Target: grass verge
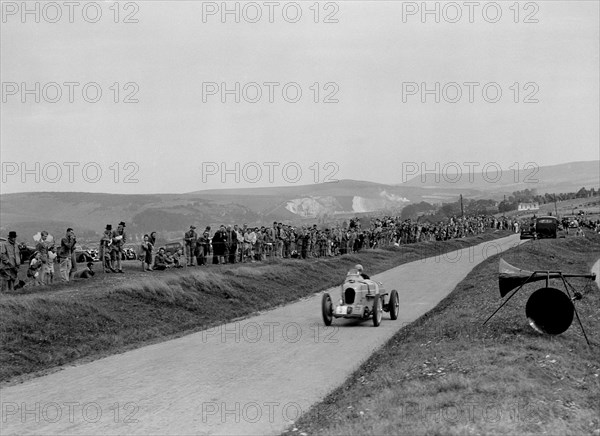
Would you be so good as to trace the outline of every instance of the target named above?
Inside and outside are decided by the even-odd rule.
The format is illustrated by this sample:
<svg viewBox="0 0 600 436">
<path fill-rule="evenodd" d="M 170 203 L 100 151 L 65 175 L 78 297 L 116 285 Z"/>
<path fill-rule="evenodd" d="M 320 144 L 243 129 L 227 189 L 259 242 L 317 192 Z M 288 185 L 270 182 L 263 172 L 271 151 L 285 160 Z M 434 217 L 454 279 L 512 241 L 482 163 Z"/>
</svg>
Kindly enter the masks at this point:
<svg viewBox="0 0 600 436">
<path fill-rule="evenodd" d="M 345 271 L 359 261 L 370 274 L 380 272 L 400 264 L 466 247 L 507 235 L 507 232 L 490 232 L 479 236 L 457 240 L 421 243 L 384 250 L 367 250 L 357 254 L 324 259 L 294 260 L 279 260 L 250 265 L 244 264 L 213 266 L 168 272 L 142 272 L 138 262 L 128 263 L 123 275 L 101 273 L 92 279 L 45 287 L 27 289 L 11 294 L 0 294 L 0 382 L 14 383 L 68 363 L 80 363 L 208 328 L 264 310 L 288 303 L 338 284 Z"/>
<path fill-rule="evenodd" d="M 482 323 L 501 303 L 497 279 L 499 257 L 520 268 L 531 270 L 561 270 L 566 273 L 588 274 L 600 251 L 600 235 L 590 234 L 584 238 L 570 237 L 563 239 L 534 241 L 490 258 L 477 266 L 436 308 L 402 330 L 372 356 L 339 388 L 300 418 L 285 434 L 353 435 L 384 435 L 542 434 L 561 435 L 600 434 L 600 293 L 596 284 L 586 279 L 568 279 L 584 296 L 575 305 L 592 346 L 587 345 L 576 318 L 565 333 L 555 336 L 537 334 L 528 324 L 524 312 L 525 303 L 534 290 L 545 287 L 544 281 L 527 285 L 483 327 Z M 560 280 L 551 280 L 549 286 L 564 289 Z"/>
</svg>

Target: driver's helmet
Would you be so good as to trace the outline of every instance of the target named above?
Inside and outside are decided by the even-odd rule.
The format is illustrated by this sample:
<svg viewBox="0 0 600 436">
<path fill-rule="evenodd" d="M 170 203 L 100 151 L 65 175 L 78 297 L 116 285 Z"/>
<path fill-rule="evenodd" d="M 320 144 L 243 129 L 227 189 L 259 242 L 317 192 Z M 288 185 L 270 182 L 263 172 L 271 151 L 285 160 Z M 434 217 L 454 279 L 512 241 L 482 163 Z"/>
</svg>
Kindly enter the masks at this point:
<svg viewBox="0 0 600 436">
<path fill-rule="evenodd" d="M 363 271 L 363 268 L 361 264 L 358 264 L 354 266 L 354 270 L 355 269 L 360 273 L 364 272 Z"/>
</svg>

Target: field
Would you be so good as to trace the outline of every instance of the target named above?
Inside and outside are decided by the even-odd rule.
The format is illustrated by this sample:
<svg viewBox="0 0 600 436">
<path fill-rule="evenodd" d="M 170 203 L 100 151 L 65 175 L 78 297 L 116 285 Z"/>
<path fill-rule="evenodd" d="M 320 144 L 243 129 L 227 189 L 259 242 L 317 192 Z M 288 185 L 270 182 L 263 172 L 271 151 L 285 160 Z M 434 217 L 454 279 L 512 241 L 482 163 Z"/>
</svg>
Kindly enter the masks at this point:
<svg viewBox="0 0 600 436">
<path fill-rule="evenodd" d="M 481 324 L 500 304 L 497 276 L 499 256 L 493 256 L 479 265 L 434 309 L 398 333 L 355 372 L 346 383 L 313 408 L 284 433 L 289 434 L 359 435 L 401 434 L 405 435 L 520 434 L 538 434 L 563 435 L 600 434 L 600 296 L 597 285 L 588 279 L 568 279 L 583 295 L 583 299 L 575 303 L 592 347 L 588 347 L 576 319 L 565 333 L 556 336 L 540 335 L 528 325 L 524 311 L 525 302 L 533 290 L 544 287 L 543 281 L 526 285 L 486 326 Z M 556 269 L 564 272 L 588 274 L 600 251 L 600 235 L 589 232 L 585 238 L 570 236 L 564 239 L 532 241 L 499 255 L 511 264 L 526 269 Z M 550 285 L 563 290 L 560 280 L 551 280 Z"/>
<path fill-rule="evenodd" d="M 509 233 L 490 231 L 484 235 L 458 240 L 412 244 L 387 250 L 367 250 L 358 254 L 325 259 L 283 260 L 253 264 L 211 266 L 165 272 L 143 272 L 139 261 L 124 262 L 124 274 L 98 274 L 92 279 L 45 287 L 23 289 L 13 293 L 0 295 L 1 342 L 0 357 L 0 381 L 10 383 L 57 369 L 62 365 L 83 362 L 198 331 L 293 301 L 338 284 L 349 267 L 360 261 L 369 273 L 377 273 L 397 265 L 450 251 L 507 235 Z"/>
<path fill-rule="evenodd" d="M 539 216 L 548 214 L 557 215 L 561 218 L 564 217 L 571 217 L 576 216 L 588 220 L 594 221 L 600 219 L 600 196 L 595 196 L 595 197 L 571 199 L 557 202 L 555 207 L 554 203 L 541 204 L 539 211 L 513 211 L 502 214 L 496 214 L 499 216 L 503 215 L 513 217 L 513 216 L 522 217 L 531 217 L 534 213 Z M 584 215 L 579 216 L 580 211 L 584 211 Z"/>
</svg>

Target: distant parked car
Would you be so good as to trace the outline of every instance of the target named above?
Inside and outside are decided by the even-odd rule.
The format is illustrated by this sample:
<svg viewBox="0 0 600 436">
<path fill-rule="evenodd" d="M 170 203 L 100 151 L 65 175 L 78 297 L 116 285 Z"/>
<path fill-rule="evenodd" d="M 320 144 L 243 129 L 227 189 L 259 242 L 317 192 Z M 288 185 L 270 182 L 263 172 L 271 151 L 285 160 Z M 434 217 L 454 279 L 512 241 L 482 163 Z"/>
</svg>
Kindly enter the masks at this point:
<svg viewBox="0 0 600 436">
<path fill-rule="evenodd" d="M 97 246 L 88 246 L 88 251 L 92 258 L 94 262 L 96 262 L 100 260 L 99 255 L 99 247 Z"/>
<path fill-rule="evenodd" d="M 136 260 L 137 258 L 137 245 L 133 244 L 128 244 L 123 247 L 122 261 L 123 260 Z"/>
<path fill-rule="evenodd" d="M 92 254 L 90 249 L 88 247 L 80 245 L 81 244 L 76 244 L 75 247 L 75 260 L 77 263 L 92 262 L 94 261 L 94 258 Z"/>
<path fill-rule="evenodd" d="M 169 254 L 173 254 L 177 252 L 179 249 L 183 249 L 184 248 L 182 243 L 177 241 L 173 241 L 175 242 L 170 242 L 166 244 L 165 243 L 164 249 L 165 247 L 165 252 Z"/>
<path fill-rule="evenodd" d="M 536 239 L 535 229 L 532 227 L 528 226 L 524 226 L 521 230 L 520 234 L 520 238 L 521 240 L 526 239 Z"/>
<path fill-rule="evenodd" d="M 35 247 L 29 246 L 24 242 L 20 242 L 22 243 L 17 244 L 19 251 L 21 261 L 30 261 L 35 251 Z M 0 238 L 0 240 L 7 240 L 4 238 Z"/>
</svg>

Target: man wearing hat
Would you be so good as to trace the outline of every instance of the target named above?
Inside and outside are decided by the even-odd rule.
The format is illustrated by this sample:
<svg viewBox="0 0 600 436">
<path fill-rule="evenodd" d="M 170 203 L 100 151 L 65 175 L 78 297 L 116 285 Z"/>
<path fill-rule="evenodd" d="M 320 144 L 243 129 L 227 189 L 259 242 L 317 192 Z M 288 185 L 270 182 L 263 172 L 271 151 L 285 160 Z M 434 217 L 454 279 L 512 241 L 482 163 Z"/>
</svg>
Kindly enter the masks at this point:
<svg viewBox="0 0 600 436">
<path fill-rule="evenodd" d="M 0 272 L 1 286 L 0 290 L 3 291 L 9 290 L 10 291 L 14 290 L 14 284 L 17 279 L 18 269 L 21 263 L 19 249 L 16 243 L 16 239 L 17 235 L 15 231 L 10 231 L 8 235 L 8 239 L 0 241 Z"/>
<path fill-rule="evenodd" d="M 189 230 L 184 233 L 185 250 L 187 262 L 187 266 L 194 266 L 195 253 L 196 247 L 198 240 L 198 235 L 196 231 L 196 225 L 191 225 Z"/>
<path fill-rule="evenodd" d="M 111 265 L 112 269 L 119 273 L 123 273 L 121 263 L 122 258 L 123 254 L 123 247 L 127 240 L 125 230 L 125 222 L 121 221 L 118 226 L 117 229 L 112 232 L 111 259 Z"/>
<path fill-rule="evenodd" d="M 102 261 L 104 272 L 116 272 L 111 265 L 111 259 L 110 255 L 112 242 L 112 224 L 107 224 L 104 232 L 100 241 L 99 256 Z"/>
</svg>

